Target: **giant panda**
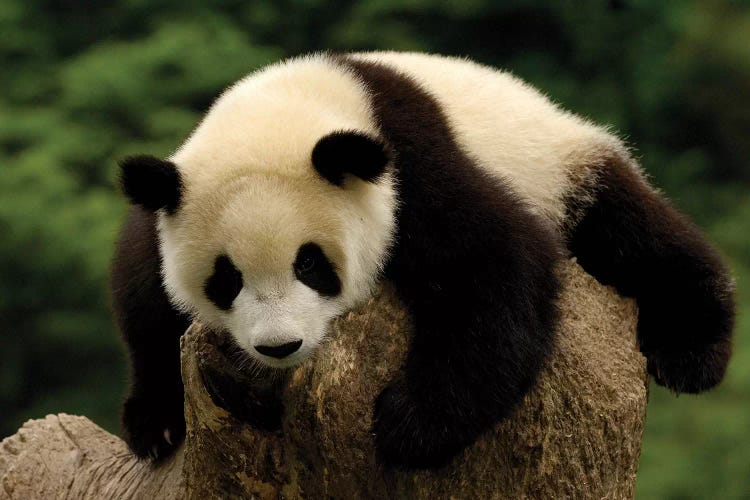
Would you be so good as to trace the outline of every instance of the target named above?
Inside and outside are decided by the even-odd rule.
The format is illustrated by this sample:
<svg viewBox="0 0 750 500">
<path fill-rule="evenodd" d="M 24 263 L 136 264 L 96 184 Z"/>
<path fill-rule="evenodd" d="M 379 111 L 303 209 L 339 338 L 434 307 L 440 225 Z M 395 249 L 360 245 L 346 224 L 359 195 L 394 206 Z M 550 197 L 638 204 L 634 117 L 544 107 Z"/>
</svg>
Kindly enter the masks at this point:
<svg viewBox="0 0 750 500">
<path fill-rule="evenodd" d="M 322 53 L 281 62 L 251 74 L 224 91 L 186 141 L 167 159 L 139 155 L 121 161 L 121 184 L 132 205 L 116 249 L 111 280 L 115 317 L 131 353 L 133 381 L 122 415 L 125 438 L 138 457 L 167 457 L 184 438 L 183 393 L 179 365 L 179 338 L 193 318 L 230 333 L 236 344 L 261 365 L 283 370 L 308 360 L 324 338 L 333 319 L 369 298 L 380 279 L 392 282 L 415 325 L 408 354 L 400 373 L 377 398 L 373 411 L 373 430 L 378 459 L 388 467 L 439 468 L 488 429 L 510 415 L 533 384 L 554 340 L 558 286 L 555 269 L 561 258 L 572 257 L 597 280 L 638 301 L 638 340 L 654 381 L 676 392 L 699 393 L 720 383 L 730 357 L 734 313 L 732 280 L 724 264 L 696 227 L 650 186 L 624 143 L 605 128 L 565 111 L 513 75 L 463 59 L 414 53 L 378 52 L 349 54 Z"/>
</svg>

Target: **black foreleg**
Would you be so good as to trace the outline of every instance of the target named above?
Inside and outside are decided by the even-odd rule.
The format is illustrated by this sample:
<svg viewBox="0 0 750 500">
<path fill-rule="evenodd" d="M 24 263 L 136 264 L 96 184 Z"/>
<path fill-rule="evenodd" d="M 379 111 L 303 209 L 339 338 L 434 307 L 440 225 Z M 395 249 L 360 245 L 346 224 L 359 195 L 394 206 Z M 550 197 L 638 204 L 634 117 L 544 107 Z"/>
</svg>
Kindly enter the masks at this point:
<svg viewBox="0 0 750 500">
<path fill-rule="evenodd" d="M 132 371 L 131 391 L 123 406 L 122 421 L 124 438 L 135 454 L 142 458 L 149 457 L 159 459 L 171 454 L 184 438 L 185 428 L 183 405 L 183 388 L 180 371 L 180 356 L 179 339 L 191 321 L 186 315 L 178 313 L 171 305 L 162 284 L 155 214 L 132 206 L 118 242 L 113 263 L 111 283 L 114 313 L 119 329 L 129 348 Z"/>
<path fill-rule="evenodd" d="M 558 286 L 554 268 L 559 254 L 555 236 L 533 215 L 529 213 L 504 189 L 493 189 L 491 178 L 477 178 L 470 193 L 455 193 L 462 204 L 427 214 L 413 204 L 404 207 L 399 243 L 394 253 L 390 275 L 413 317 L 415 331 L 403 372 L 377 399 L 374 417 L 377 448 L 381 460 L 387 464 L 410 468 L 441 466 L 488 429 L 511 414 L 531 387 L 552 345 Z"/>
</svg>

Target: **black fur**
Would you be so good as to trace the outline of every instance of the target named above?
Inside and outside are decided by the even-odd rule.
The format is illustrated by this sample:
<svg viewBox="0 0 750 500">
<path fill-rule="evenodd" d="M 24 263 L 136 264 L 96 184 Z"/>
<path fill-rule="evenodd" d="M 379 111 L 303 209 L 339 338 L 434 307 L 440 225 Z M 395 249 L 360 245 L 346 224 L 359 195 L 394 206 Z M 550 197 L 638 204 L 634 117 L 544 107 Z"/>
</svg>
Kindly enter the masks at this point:
<svg viewBox="0 0 750 500">
<path fill-rule="evenodd" d="M 341 282 L 333 266 L 319 246 L 314 243 L 306 243 L 299 248 L 293 267 L 297 279 L 320 294 L 327 297 L 337 296 L 341 291 Z"/>
<path fill-rule="evenodd" d="M 733 283 L 722 261 L 697 228 L 651 188 L 634 168 L 621 159 L 614 158 L 600 169 L 595 201 L 569 236 L 569 247 L 584 269 L 605 284 L 614 286 L 621 294 L 636 298 L 639 306 L 639 339 L 641 350 L 647 358 L 649 371 L 658 383 L 676 392 L 697 393 L 712 388 L 723 379 L 731 353 L 731 340 L 734 318 Z"/>
<path fill-rule="evenodd" d="M 342 184 L 345 174 L 352 174 L 366 181 L 375 181 L 384 172 L 389 160 L 383 144 L 377 140 L 359 132 L 351 131 L 338 131 L 330 134 L 320 139 L 314 148 L 312 154 L 312 162 L 319 174 L 333 184 L 338 186 Z"/>
<path fill-rule="evenodd" d="M 220 255 L 215 261 L 213 273 L 206 282 L 204 288 L 204 292 L 208 299 L 212 301 L 217 307 L 223 310 L 230 310 L 234 300 L 240 292 L 243 286 L 243 281 L 242 274 L 233 264 L 227 255 Z"/>
<path fill-rule="evenodd" d="M 148 210 L 153 211 L 164 209 L 171 214 L 175 212 L 179 206 L 182 189 L 182 182 L 176 166 L 171 162 L 151 156 L 143 155 L 126 158 L 120 162 L 121 174 L 120 180 L 123 191 L 133 204 L 139 205 Z"/>
<path fill-rule="evenodd" d="M 374 429 L 378 457 L 386 464 L 408 468 L 439 467 L 502 419 L 510 416 L 534 382 L 553 342 L 558 284 L 554 269 L 561 252 L 555 232 L 529 211 L 504 183 L 484 173 L 458 146 L 439 104 L 412 79 L 383 65 L 341 58 L 363 81 L 372 93 L 374 110 L 383 137 L 395 153 L 395 167 L 400 203 L 396 241 L 387 272 L 413 317 L 415 332 L 402 374 L 381 393 L 374 408 Z"/>
<path fill-rule="evenodd" d="M 130 210 L 117 245 L 112 269 L 111 282 L 114 314 L 119 329 L 129 348 L 132 370 L 131 392 L 123 406 L 122 423 L 124 438 L 135 454 L 142 458 L 150 456 L 158 459 L 170 454 L 184 437 L 183 388 L 180 372 L 179 338 L 189 325 L 190 320 L 186 315 L 178 313 L 171 305 L 162 284 L 160 269 L 161 265 L 155 224 L 156 214 L 134 205 Z M 169 430 L 171 444 L 164 439 L 164 430 Z"/>
</svg>

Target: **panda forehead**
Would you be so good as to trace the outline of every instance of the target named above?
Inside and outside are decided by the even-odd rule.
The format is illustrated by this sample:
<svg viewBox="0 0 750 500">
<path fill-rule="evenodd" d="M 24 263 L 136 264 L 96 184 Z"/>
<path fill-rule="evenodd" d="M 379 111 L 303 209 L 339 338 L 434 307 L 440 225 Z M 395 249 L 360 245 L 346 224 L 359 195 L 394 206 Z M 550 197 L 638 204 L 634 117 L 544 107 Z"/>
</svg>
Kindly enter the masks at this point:
<svg viewBox="0 0 750 500">
<path fill-rule="evenodd" d="M 371 106 L 371 99 L 361 83 L 347 71 L 321 55 L 316 58 L 304 59 L 273 67 L 240 81 L 225 92 L 216 102 L 193 133 L 172 157 L 188 177 L 221 176 L 220 170 L 248 169 L 292 175 L 306 173 L 310 167 L 310 154 L 320 138 L 339 130 L 356 130 L 375 137 L 378 133 Z"/>
<path fill-rule="evenodd" d="M 322 181 L 318 182 L 269 174 L 247 174 L 217 189 L 203 191 L 198 195 L 187 196 L 184 208 L 172 218 L 175 226 L 181 229 L 181 240 L 190 246 L 192 240 L 207 239 L 212 241 L 210 254 L 227 253 L 243 271 L 279 272 L 288 268 L 299 247 L 305 243 L 314 242 L 323 248 L 329 259 L 335 262 L 343 262 L 342 241 L 345 237 L 341 216 L 341 194 Z"/>
</svg>

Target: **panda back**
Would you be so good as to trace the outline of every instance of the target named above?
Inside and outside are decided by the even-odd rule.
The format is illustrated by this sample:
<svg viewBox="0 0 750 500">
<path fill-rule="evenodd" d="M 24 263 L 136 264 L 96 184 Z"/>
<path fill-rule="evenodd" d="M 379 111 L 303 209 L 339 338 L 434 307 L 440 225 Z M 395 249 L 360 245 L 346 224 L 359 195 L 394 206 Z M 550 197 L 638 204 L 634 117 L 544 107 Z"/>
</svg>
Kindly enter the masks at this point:
<svg viewBox="0 0 750 500">
<path fill-rule="evenodd" d="M 371 52 L 351 55 L 356 59 L 383 64 L 411 77 L 438 102 L 457 142 L 478 166 L 510 183 L 528 202 L 532 209 L 559 225 L 563 225 L 566 214 L 566 199 L 577 192 L 581 185 L 592 182 L 593 169 L 613 154 L 627 156 L 627 152 L 619 139 L 603 128 L 562 109 L 537 90 L 511 74 L 463 59 L 417 53 Z"/>
</svg>

